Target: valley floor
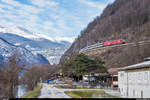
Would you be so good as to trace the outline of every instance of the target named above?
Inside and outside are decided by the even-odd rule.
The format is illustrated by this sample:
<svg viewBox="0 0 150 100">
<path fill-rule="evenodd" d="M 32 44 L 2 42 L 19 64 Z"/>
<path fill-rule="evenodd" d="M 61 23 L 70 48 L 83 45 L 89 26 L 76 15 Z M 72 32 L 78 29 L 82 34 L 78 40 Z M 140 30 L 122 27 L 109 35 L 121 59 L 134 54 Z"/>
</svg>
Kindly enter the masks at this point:
<svg viewBox="0 0 150 100">
<path fill-rule="evenodd" d="M 53 86 L 55 85 L 43 83 L 42 86 L 41 92 L 39 97 L 37 98 L 73 98 L 65 94 L 65 91 L 82 91 L 91 90 L 104 91 L 109 94 L 113 96 L 121 97 L 120 93 L 118 91 L 110 90 L 96 89 L 59 89 L 55 87 Z"/>
</svg>

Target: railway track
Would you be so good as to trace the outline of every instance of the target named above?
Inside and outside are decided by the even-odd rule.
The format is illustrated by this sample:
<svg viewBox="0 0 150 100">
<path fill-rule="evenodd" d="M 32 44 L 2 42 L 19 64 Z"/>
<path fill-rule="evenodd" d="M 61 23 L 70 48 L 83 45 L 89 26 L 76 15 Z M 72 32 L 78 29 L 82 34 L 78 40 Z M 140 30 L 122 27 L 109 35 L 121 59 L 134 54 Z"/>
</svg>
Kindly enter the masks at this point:
<svg viewBox="0 0 150 100">
<path fill-rule="evenodd" d="M 86 53 L 87 52 L 95 51 L 95 50 L 107 49 L 107 48 L 114 48 L 114 47 L 123 47 L 123 46 L 137 46 L 137 44 L 140 45 L 150 44 L 150 41 L 140 41 L 140 42 L 137 42 L 137 43 L 133 42 L 134 43 L 118 44 L 118 45 L 106 46 L 106 47 L 101 46 L 101 44 L 99 43 L 100 45 L 99 46 L 95 44 L 91 46 L 94 46 L 93 48 L 88 49 L 81 51 L 79 53 Z M 95 46 L 94 45 L 95 45 Z"/>
</svg>

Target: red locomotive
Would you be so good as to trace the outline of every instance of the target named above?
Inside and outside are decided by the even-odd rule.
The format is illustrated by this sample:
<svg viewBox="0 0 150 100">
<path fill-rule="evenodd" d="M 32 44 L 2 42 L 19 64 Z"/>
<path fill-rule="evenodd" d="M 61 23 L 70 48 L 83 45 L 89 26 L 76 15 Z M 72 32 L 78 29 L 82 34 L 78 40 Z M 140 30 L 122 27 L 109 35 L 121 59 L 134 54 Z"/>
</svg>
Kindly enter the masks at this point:
<svg viewBox="0 0 150 100">
<path fill-rule="evenodd" d="M 118 39 L 120 40 L 116 40 L 108 41 L 103 43 L 99 43 L 92 45 L 86 47 L 80 50 L 80 52 L 87 51 L 85 50 L 90 50 L 94 48 L 101 48 L 107 46 L 115 45 L 119 44 L 123 44 L 127 42 L 126 41 L 122 39 Z"/>
<path fill-rule="evenodd" d="M 123 44 L 127 42 L 126 41 L 121 39 L 119 40 L 117 40 L 105 42 L 104 41 L 103 46 L 107 46 L 119 44 Z"/>
</svg>

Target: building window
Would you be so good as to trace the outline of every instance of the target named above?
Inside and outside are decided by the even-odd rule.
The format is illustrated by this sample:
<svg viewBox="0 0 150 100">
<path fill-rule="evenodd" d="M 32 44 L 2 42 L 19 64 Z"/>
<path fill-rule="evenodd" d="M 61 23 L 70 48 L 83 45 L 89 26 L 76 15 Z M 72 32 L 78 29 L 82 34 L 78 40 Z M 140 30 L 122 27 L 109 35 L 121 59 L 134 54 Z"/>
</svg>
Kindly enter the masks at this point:
<svg viewBox="0 0 150 100">
<path fill-rule="evenodd" d="M 143 91 L 141 91 L 141 98 L 143 98 Z"/>
<path fill-rule="evenodd" d="M 116 76 L 114 76 L 113 79 L 113 81 L 118 81 L 118 77 Z"/>
<path fill-rule="evenodd" d="M 139 71 L 138 76 L 138 84 L 140 84 L 141 80 L 141 73 Z"/>
<path fill-rule="evenodd" d="M 144 77 L 145 84 L 149 83 L 148 82 L 148 72 L 145 72 Z"/>
<path fill-rule="evenodd" d="M 133 90 L 133 97 L 135 97 L 135 90 Z"/>
</svg>

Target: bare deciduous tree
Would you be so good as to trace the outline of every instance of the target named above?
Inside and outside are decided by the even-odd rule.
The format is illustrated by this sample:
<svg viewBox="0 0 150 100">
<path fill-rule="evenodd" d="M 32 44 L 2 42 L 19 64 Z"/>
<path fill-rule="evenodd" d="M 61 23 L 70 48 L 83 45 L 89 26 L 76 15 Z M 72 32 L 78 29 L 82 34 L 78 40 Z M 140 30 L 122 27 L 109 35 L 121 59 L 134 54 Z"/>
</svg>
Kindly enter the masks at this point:
<svg viewBox="0 0 150 100">
<path fill-rule="evenodd" d="M 19 56 L 15 54 L 10 58 L 10 59 L 7 67 L 2 70 L 0 70 L 0 94 L 3 94 L 1 95 L 0 95 L 1 97 L 6 98 L 16 98 L 18 87 L 17 89 L 18 85 L 19 73 L 22 69 L 23 70 L 24 67 L 19 64 L 19 63 L 21 60 L 20 56 Z"/>
<path fill-rule="evenodd" d="M 22 77 L 22 83 L 26 85 L 27 85 L 27 89 L 29 90 L 33 90 L 35 86 L 36 86 L 39 81 L 40 83 L 40 79 L 42 79 L 42 81 L 45 81 L 51 77 L 49 76 L 56 74 L 57 70 L 57 67 L 55 66 L 45 65 L 37 66 L 39 65 L 35 65 L 25 70 L 24 75 Z"/>
</svg>

